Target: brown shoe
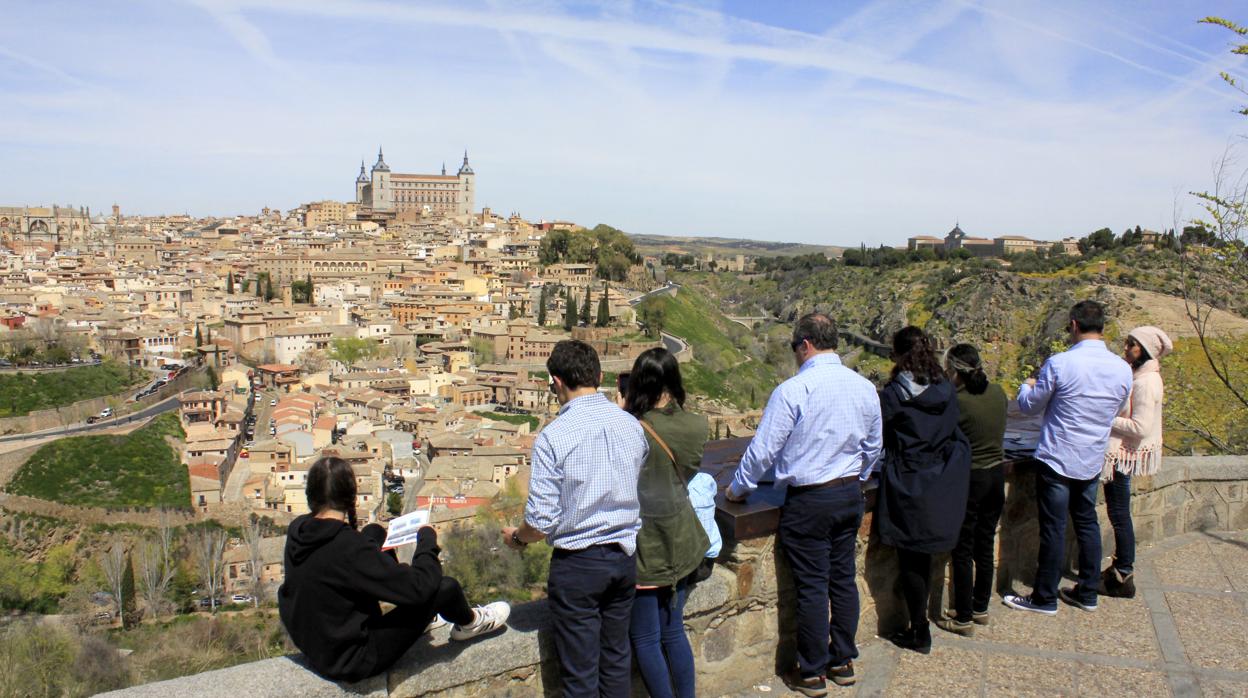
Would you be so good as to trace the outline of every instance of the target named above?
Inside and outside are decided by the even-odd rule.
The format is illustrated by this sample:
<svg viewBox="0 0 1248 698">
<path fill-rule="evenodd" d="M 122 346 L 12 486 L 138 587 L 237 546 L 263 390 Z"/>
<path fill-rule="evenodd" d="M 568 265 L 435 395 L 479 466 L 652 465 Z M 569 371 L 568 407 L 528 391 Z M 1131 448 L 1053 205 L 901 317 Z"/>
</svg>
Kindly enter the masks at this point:
<svg viewBox="0 0 1248 698">
<path fill-rule="evenodd" d="M 848 660 L 845 665 L 838 667 L 828 667 L 826 674 L 828 679 L 839 686 L 852 686 L 856 681 L 853 660 Z"/>
<path fill-rule="evenodd" d="M 822 698 L 828 695 L 826 682 L 823 676 L 802 678 L 795 669 L 784 677 L 784 681 L 787 687 L 793 690 L 811 698 Z"/>
<path fill-rule="evenodd" d="M 947 616 L 937 619 L 935 622 L 938 627 L 949 632 L 966 637 L 973 637 L 975 630 L 975 624 L 971 621 L 964 622 Z"/>
<path fill-rule="evenodd" d="M 988 626 L 990 623 L 990 618 L 989 613 L 986 609 L 985 611 L 972 611 L 972 622 L 977 625 Z M 956 619 L 957 615 L 956 611 L 953 609 L 945 609 L 943 615 L 946 618 Z"/>
</svg>

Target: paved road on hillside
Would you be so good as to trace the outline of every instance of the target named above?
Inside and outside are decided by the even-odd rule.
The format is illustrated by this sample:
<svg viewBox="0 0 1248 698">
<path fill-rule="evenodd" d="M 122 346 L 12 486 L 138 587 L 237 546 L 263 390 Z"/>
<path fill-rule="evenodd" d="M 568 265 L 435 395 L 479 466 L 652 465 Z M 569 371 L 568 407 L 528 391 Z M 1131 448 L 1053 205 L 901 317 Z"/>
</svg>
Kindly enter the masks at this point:
<svg viewBox="0 0 1248 698">
<path fill-rule="evenodd" d="M 85 433 L 123 425 L 174 410 L 178 408 L 177 394 L 156 404 L 134 413 L 113 419 L 100 421 L 93 424 L 85 424 L 80 425 L 0 437 L 0 442 L 7 442 L 28 440 L 58 436 L 67 436 Z"/>
</svg>

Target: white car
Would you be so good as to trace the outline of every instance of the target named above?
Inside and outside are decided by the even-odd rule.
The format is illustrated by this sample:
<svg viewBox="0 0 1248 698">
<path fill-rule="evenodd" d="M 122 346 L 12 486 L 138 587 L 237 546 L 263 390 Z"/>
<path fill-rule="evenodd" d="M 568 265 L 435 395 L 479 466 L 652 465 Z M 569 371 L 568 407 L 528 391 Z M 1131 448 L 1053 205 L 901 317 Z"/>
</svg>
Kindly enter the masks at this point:
<svg viewBox="0 0 1248 698">
<path fill-rule="evenodd" d="M 270 406 L 276 406 L 278 402 L 275 398 L 270 400 Z"/>
<path fill-rule="evenodd" d="M 247 595 L 241 594 L 234 594 L 231 598 L 231 603 L 248 603 L 252 601 L 251 597 Z"/>
<path fill-rule="evenodd" d="M 111 417 L 113 414 L 112 408 L 105 408 L 99 413 L 98 417 L 102 419 Z"/>
</svg>

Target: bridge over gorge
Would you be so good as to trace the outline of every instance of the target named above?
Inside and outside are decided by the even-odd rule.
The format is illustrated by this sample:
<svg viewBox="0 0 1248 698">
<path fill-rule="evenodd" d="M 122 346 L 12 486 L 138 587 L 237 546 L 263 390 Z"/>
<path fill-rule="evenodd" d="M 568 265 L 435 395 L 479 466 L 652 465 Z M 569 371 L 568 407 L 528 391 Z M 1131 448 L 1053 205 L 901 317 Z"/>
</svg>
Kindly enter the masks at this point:
<svg viewBox="0 0 1248 698">
<path fill-rule="evenodd" d="M 1102 599 L 1096 614 L 1063 606 L 1055 618 L 1010 611 L 999 604 L 999 594 L 1011 590 L 1025 592 L 1035 569 L 1036 539 L 1033 461 L 1021 460 L 1007 463 L 1007 499 L 998 540 L 998 574 L 991 622 L 970 639 L 936 631 L 930 657 L 902 651 L 878 638 L 904 623 L 904 605 L 896 590 L 896 552 L 880 543 L 873 524 L 874 488 L 866 486 L 868 514 L 859 532 L 857 568 L 861 593 L 859 684 L 850 690 L 831 687 L 835 695 L 883 696 L 970 695 L 1120 695 L 1229 696 L 1248 694 L 1248 511 L 1248 457 L 1170 457 L 1155 476 L 1137 478 L 1132 502 L 1141 552 L 1137 558 L 1137 596 L 1133 599 Z M 299 656 L 271 659 L 134 688 L 108 695 L 171 697 L 238 694 L 258 698 L 291 695 L 346 696 L 536 696 L 557 693 L 558 672 L 545 601 L 516 606 L 506 632 L 472 643 L 449 643 L 445 627 L 428 635 L 385 674 L 357 684 L 335 684 L 310 673 Z M 697 660 L 699 696 L 755 696 L 784 690 L 776 672 L 793 660 L 794 601 L 790 573 L 776 547 L 777 493 L 762 487 L 746 504 L 719 503 L 717 518 L 726 546 L 711 578 L 695 587 L 686 606 L 686 625 Z M 702 468 L 723 484 L 732 472 L 748 440 L 730 439 L 708 443 Z M 933 567 L 934 610 L 946 594 L 944 560 Z M 1102 505 L 1100 515 L 1106 544 L 1112 539 Z"/>
</svg>

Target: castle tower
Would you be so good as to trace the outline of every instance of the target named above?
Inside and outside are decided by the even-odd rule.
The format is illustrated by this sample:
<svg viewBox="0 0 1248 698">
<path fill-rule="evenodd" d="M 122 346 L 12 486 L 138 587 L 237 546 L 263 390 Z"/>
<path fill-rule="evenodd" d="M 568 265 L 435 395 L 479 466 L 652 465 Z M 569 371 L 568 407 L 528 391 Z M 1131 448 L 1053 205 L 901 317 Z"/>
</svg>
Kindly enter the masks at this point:
<svg viewBox="0 0 1248 698">
<path fill-rule="evenodd" d="M 393 210 L 394 197 L 390 179 L 390 168 L 386 165 L 381 148 L 379 146 L 378 159 L 372 168 L 371 189 L 371 208 L 375 211 L 389 211 Z"/>
<path fill-rule="evenodd" d="M 465 148 L 463 162 L 458 172 L 459 184 L 459 190 L 457 194 L 457 215 L 471 215 L 475 209 L 475 174 L 469 163 L 467 150 Z"/>
</svg>

